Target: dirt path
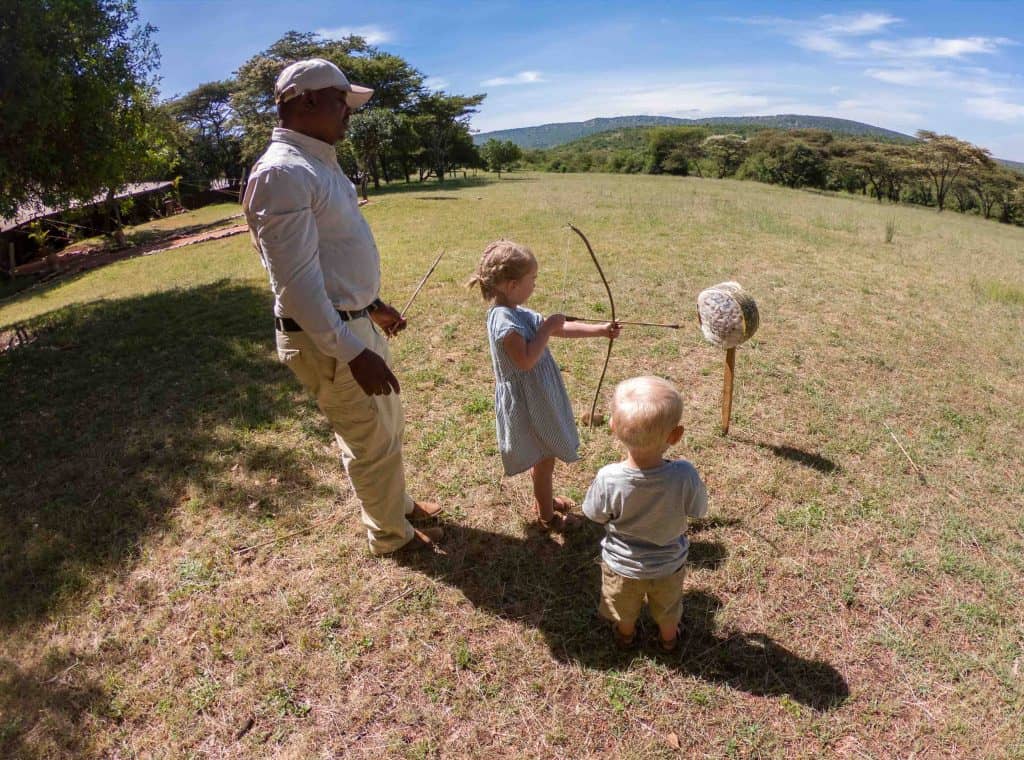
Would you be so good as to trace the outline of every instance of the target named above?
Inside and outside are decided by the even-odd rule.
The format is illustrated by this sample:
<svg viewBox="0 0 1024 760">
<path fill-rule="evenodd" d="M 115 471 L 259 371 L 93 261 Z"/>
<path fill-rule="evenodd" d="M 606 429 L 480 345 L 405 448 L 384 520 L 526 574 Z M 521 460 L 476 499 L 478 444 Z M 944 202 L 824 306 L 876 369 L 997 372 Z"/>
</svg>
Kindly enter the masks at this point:
<svg viewBox="0 0 1024 760">
<path fill-rule="evenodd" d="M 50 283 L 57 279 L 86 271 L 121 260 L 138 256 L 151 255 L 186 246 L 236 235 L 244 232 L 248 229 L 244 223 L 193 234 L 169 238 L 142 245 L 116 250 L 74 249 L 62 251 L 55 256 L 31 262 L 16 269 L 16 274 L 20 276 L 43 272 L 52 267 L 55 258 L 58 269 L 39 281 L 41 283 Z"/>
</svg>

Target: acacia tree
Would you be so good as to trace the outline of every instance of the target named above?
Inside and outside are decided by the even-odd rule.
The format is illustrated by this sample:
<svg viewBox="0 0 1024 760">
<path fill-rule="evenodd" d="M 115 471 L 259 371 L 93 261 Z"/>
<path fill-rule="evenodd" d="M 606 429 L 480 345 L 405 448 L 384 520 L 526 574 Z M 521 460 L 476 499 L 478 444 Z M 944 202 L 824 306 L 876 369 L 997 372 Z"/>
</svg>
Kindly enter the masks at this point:
<svg viewBox="0 0 1024 760">
<path fill-rule="evenodd" d="M 691 165 L 697 166 L 696 161 L 703 157 L 702 144 L 708 134 L 706 129 L 690 127 L 659 127 L 652 130 L 648 137 L 648 146 L 647 171 L 653 174 L 665 173 L 684 176 L 688 174 Z"/>
<path fill-rule="evenodd" d="M 501 171 L 509 168 L 522 158 L 522 152 L 520 147 L 510 140 L 501 141 L 491 138 L 480 149 L 480 155 L 489 170 L 497 172 L 500 179 Z"/>
<path fill-rule="evenodd" d="M 915 156 L 921 172 L 931 184 L 939 212 L 943 211 L 948 193 L 962 173 L 972 168 L 991 167 L 993 163 L 989 151 L 949 135 L 942 135 L 926 130 L 918 130 L 917 135 L 919 141 L 915 148 Z"/>
<path fill-rule="evenodd" d="M 152 149 L 148 143 L 153 116 L 153 75 L 160 57 L 152 38 L 153 26 L 140 26 L 134 0 L 76 0 L 72 2 L 7 2 L 0 4 L 0 212 L 8 216 L 23 202 L 34 199 L 53 206 L 74 198 L 88 199 L 104 188 L 117 187 L 151 168 L 148 161 L 160 157 L 162 148 Z"/>
<path fill-rule="evenodd" d="M 709 135 L 702 144 L 704 154 L 714 165 L 718 178 L 734 175 L 747 156 L 747 147 L 746 140 L 738 134 Z"/>
<path fill-rule="evenodd" d="M 337 40 L 324 39 L 313 33 L 302 33 L 290 31 L 266 50 L 247 60 L 236 72 L 232 103 L 238 122 L 243 129 L 242 150 L 244 161 L 250 165 L 264 150 L 278 117 L 273 95 L 274 83 L 281 70 L 292 62 L 313 57 L 323 58 L 338 65 L 350 81 L 375 89 L 370 106 L 400 112 L 412 110 L 423 91 L 423 75 L 399 57 L 380 51 L 355 34 Z"/>
<path fill-rule="evenodd" d="M 184 131 L 183 152 L 190 174 L 204 178 L 225 176 L 236 177 L 241 174 L 241 140 L 234 123 L 234 113 L 231 107 L 231 94 L 234 83 L 230 80 L 204 83 L 183 96 L 168 101 L 162 106 Z"/>
<path fill-rule="evenodd" d="M 483 93 L 471 96 L 448 95 L 442 91 L 423 96 L 416 105 L 414 118 L 416 130 L 423 142 L 424 149 L 420 169 L 420 180 L 434 174 L 442 183 L 448 170 L 463 161 L 455 160 L 469 158 L 472 153 L 472 141 L 469 135 L 469 119 L 486 97 Z"/>
<path fill-rule="evenodd" d="M 349 125 L 348 136 L 362 170 L 369 173 L 373 178 L 375 189 L 380 188 L 378 163 L 381 156 L 389 147 L 396 125 L 395 116 L 389 111 L 382 108 L 370 108 L 352 116 Z"/>
</svg>

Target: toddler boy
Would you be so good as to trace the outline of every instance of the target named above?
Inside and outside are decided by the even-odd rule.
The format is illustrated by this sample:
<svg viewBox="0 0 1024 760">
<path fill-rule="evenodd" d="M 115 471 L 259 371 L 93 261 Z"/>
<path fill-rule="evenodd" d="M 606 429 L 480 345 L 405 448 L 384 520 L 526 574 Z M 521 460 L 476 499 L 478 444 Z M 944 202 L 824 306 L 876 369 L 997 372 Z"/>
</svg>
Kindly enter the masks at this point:
<svg viewBox="0 0 1024 760">
<path fill-rule="evenodd" d="M 661 650 L 671 652 L 677 649 L 682 608 L 682 590 L 689 544 L 686 534 L 688 519 L 705 516 L 708 506 L 707 491 L 693 464 L 685 460 L 664 460 L 663 453 L 683 436 L 681 396 L 669 382 L 654 376 L 636 377 L 620 383 L 615 390 L 610 425 L 614 436 L 628 448 L 625 460 L 601 468 L 584 499 L 583 512 L 589 519 L 606 525 L 606 534 L 602 542 L 602 585 L 599 615 L 612 622 L 615 641 L 620 648 L 629 648 L 635 641 L 636 623 L 645 600 L 658 627 Z"/>
</svg>

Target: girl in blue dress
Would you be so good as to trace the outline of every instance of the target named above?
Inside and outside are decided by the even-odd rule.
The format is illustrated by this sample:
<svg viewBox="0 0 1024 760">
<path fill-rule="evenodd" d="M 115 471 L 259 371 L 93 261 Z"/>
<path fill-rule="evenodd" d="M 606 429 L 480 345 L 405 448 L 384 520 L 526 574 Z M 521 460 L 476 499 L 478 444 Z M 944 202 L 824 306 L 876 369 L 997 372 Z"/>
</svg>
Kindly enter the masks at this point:
<svg viewBox="0 0 1024 760">
<path fill-rule="evenodd" d="M 554 497 L 552 479 L 556 458 L 569 463 L 577 460 L 579 441 L 571 405 L 558 368 L 547 346 L 549 338 L 617 337 L 621 328 L 617 323 L 591 324 L 567 322 L 561 313 L 544 318 L 538 313 L 522 306 L 534 291 L 538 269 L 537 261 L 529 249 L 511 241 L 501 240 L 488 245 L 469 284 L 479 286 L 485 300 L 491 303 L 487 319 L 490 348 L 496 380 L 495 401 L 497 437 L 505 473 L 511 476 L 531 469 L 535 502 L 533 508 L 540 525 L 546 529 L 561 530 L 580 521 L 578 516 L 568 514 L 573 502 L 563 497 Z"/>
</svg>

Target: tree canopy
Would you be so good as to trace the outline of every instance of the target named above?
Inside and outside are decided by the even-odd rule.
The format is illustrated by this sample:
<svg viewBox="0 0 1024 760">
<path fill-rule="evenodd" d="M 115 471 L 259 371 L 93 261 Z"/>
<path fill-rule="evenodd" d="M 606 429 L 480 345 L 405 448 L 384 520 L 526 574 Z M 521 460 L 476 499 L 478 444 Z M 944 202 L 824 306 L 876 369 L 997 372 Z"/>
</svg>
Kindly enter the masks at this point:
<svg viewBox="0 0 1024 760">
<path fill-rule="evenodd" d="M 168 145 L 155 126 L 153 75 L 159 60 L 150 25 L 139 25 L 134 0 L 69 0 L 65 2 L 39 2 L 17 0 L 0 4 L 0 214 L 10 215 L 21 204 L 32 199 L 53 205 L 74 198 L 91 198 L 101 189 L 117 186 L 142 175 L 169 157 Z"/>
</svg>

